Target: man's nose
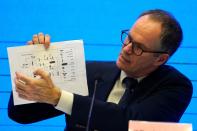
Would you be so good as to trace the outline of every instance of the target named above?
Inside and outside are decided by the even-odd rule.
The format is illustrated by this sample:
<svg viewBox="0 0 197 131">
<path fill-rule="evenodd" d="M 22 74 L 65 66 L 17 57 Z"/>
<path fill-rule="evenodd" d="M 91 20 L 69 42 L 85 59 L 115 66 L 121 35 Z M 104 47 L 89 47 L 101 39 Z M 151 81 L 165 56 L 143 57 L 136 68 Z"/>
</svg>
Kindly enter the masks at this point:
<svg viewBox="0 0 197 131">
<path fill-rule="evenodd" d="M 131 54 L 132 52 L 132 43 L 130 43 L 128 44 L 123 47 L 123 51 L 128 54 Z"/>
</svg>

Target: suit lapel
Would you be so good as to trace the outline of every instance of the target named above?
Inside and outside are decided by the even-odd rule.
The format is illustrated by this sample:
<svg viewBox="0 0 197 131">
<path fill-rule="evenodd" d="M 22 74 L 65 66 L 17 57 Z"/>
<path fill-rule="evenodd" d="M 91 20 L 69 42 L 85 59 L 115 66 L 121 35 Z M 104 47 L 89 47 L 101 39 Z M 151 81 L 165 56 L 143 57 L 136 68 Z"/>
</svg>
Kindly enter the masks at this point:
<svg viewBox="0 0 197 131">
<path fill-rule="evenodd" d="M 137 89 L 136 87 L 136 91 L 133 96 L 133 100 L 138 99 L 136 100 L 140 101 L 144 99 L 148 96 L 154 91 L 155 91 L 155 88 L 158 88 L 158 84 L 163 80 L 162 77 L 163 77 L 163 73 L 162 72 L 164 68 L 163 67 L 162 65 L 161 67 L 160 67 L 155 71 L 145 78 L 139 83 Z M 156 84 L 155 82 L 156 80 Z"/>
<path fill-rule="evenodd" d="M 103 101 L 106 101 L 116 81 L 120 75 L 120 69 L 116 68 L 118 67 L 116 66 L 114 67 L 113 67 L 109 70 L 106 72 L 102 74 L 102 77 L 100 81 L 98 82 L 96 94 L 96 98 Z"/>
</svg>

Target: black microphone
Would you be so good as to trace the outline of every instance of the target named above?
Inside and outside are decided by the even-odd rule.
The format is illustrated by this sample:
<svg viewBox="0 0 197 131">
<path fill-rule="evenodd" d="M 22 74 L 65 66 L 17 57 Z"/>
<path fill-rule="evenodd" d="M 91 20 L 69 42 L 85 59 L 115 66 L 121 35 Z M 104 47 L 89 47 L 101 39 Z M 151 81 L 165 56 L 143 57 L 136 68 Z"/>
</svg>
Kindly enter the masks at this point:
<svg viewBox="0 0 197 131">
<path fill-rule="evenodd" d="M 99 80 L 100 82 L 101 78 L 100 75 L 96 74 L 98 75 L 95 75 L 94 79 L 95 77 L 94 86 L 93 94 L 92 98 L 89 112 L 88 117 L 86 129 L 86 131 L 90 131 L 89 130 L 90 126 L 89 128 L 90 124 L 90 121 L 92 113 L 92 111 L 94 103 L 96 91 L 97 85 Z"/>
</svg>

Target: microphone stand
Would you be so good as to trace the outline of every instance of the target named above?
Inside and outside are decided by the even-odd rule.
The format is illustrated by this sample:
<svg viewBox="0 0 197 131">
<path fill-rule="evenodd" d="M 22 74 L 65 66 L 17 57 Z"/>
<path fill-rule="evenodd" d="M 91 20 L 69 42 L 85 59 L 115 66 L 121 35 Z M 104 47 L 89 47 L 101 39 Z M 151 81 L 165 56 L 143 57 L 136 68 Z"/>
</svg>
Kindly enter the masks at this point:
<svg viewBox="0 0 197 131">
<path fill-rule="evenodd" d="M 92 111 L 95 98 L 95 95 L 98 82 L 98 79 L 96 79 L 94 85 L 94 90 L 92 98 L 89 112 L 88 117 L 86 129 L 86 131 L 89 131 L 90 122 Z"/>
</svg>

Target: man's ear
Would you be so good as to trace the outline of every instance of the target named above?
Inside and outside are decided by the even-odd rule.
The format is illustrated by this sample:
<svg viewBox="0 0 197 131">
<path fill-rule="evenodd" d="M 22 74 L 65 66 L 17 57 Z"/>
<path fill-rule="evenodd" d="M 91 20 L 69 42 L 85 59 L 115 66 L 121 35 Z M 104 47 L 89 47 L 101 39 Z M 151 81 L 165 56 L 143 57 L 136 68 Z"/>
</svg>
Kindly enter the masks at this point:
<svg viewBox="0 0 197 131">
<path fill-rule="evenodd" d="M 163 54 L 159 55 L 156 59 L 155 64 L 157 65 L 161 65 L 165 63 L 166 63 L 169 58 L 169 54 Z"/>
</svg>

